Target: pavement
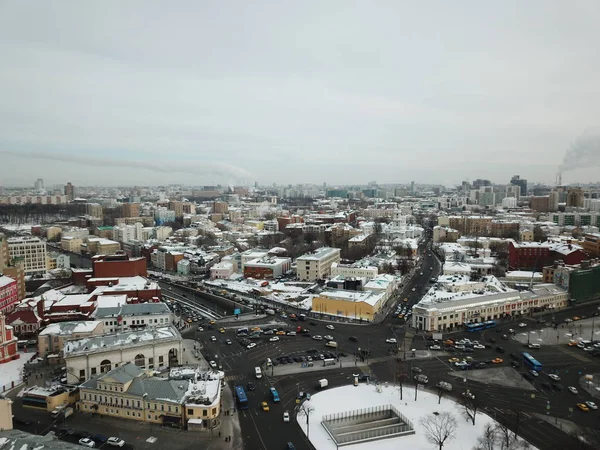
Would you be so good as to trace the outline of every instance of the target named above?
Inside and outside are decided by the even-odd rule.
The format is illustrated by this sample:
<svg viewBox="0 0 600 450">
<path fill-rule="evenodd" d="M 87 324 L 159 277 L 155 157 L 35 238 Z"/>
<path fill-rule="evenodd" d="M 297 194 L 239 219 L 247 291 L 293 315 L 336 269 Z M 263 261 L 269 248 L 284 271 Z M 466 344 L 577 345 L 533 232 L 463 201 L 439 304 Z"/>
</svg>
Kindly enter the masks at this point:
<svg viewBox="0 0 600 450">
<path fill-rule="evenodd" d="M 532 391 L 536 390 L 534 386 L 523 378 L 520 374 L 510 367 L 493 367 L 486 370 L 469 370 L 458 372 L 449 372 L 449 375 L 466 380 L 478 381 L 483 383 L 492 384 L 503 386 L 514 387 Z"/>
</svg>

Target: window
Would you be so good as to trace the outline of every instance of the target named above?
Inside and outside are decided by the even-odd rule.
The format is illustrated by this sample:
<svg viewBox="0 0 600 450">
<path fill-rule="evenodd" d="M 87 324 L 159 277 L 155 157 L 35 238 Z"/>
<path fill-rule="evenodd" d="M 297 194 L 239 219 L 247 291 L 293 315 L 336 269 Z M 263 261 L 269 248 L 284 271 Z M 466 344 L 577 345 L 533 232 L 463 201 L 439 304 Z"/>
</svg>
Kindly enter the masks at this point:
<svg viewBox="0 0 600 450">
<path fill-rule="evenodd" d="M 79 373 L 79 378 L 80 380 L 78 381 L 83 382 L 85 379 L 85 370 L 80 370 Z"/>
<path fill-rule="evenodd" d="M 137 406 L 139 409 L 140 405 L 140 401 L 137 401 Z"/>
<path fill-rule="evenodd" d="M 168 412 L 171 412 L 171 405 L 169 405 L 168 408 Z"/>
<path fill-rule="evenodd" d="M 175 413 L 178 413 L 178 407 L 175 407 Z"/>
<path fill-rule="evenodd" d="M 164 411 L 164 404 L 159 405 L 161 406 L 161 411 Z"/>
<path fill-rule="evenodd" d="M 202 410 L 202 414 L 205 418 L 208 414 L 208 411 L 205 409 Z"/>
<path fill-rule="evenodd" d="M 192 409 L 188 409 L 187 412 L 188 415 L 192 415 L 194 414 L 194 410 Z"/>
<path fill-rule="evenodd" d="M 159 364 L 162 364 L 163 362 L 163 356 L 159 356 Z"/>
</svg>

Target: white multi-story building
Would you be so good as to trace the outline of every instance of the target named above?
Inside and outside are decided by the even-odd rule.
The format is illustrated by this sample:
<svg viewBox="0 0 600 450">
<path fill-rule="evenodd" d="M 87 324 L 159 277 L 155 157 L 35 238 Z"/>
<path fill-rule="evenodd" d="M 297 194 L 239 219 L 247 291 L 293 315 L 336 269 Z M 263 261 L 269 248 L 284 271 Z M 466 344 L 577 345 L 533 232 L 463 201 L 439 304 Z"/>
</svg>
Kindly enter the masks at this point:
<svg viewBox="0 0 600 450">
<path fill-rule="evenodd" d="M 297 275 L 299 280 L 304 281 L 314 281 L 319 279 L 323 279 L 330 276 L 331 268 L 334 263 L 339 263 L 340 259 L 340 248 L 323 247 L 313 252 L 304 255 L 296 259 L 297 269 Z"/>
<path fill-rule="evenodd" d="M 504 198 L 503 198 L 501 203 L 503 208 L 516 208 L 517 206 L 517 197 L 506 197 Z M 519 185 L 515 187 L 519 188 Z"/>
<path fill-rule="evenodd" d="M 15 237 L 7 239 L 10 259 L 18 257 L 23 258 L 24 264 L 24 270 L 26 275 L 30 275 L 40 273 L 45 273 L 47 270 L 47 261 L 46 244 L 37 237 Z"/>
<path fill-rule="evenodd" d="M 132 225 L 113 226 L 113 239 L 119 242 L 126 243 L 134 241 L 139 241 L 143 240 L 143 230 L 144 228 L 142 223 L 139 222 Z"/>
<path fill-rule="evenodd" d="M 210 269 L 210 279 L 225 279 L 230 277 L 234 272 L 233 264 L 229 262 L 221 262 L 213 265 Z"/>
<path fill-rule="evenodd" d="M 553 310 L 567 306 L 568 293 L 563 289 L 552 284 L 541 284 L 533 286 L 530 291 L 519 291 L 508 288 L 492 276 L 485 277 L 479 281 L 473 282 L 469 281 L 469 276 L 454 275 L 439 277 L 437 285 L 432 287 L 419 303 L 413 307 L 412 326 L 419 330 L 436 331 L 452 330 L 460 327 L 464 324 L 481 322 L 500 319 L 507 317 L 519 317 L 534 311 Z"/>
<path fill-rule="evenodd" d="M 157 225 L 162 225 L 166 223 L 170 223 L 175 222 L 175 210 L 170 210 L 164 207 L 159 207 L 154 210 L 154 215 L 155 221 Z"/>
<path fill-rule="evenodd" d="M 373 266 L 362 264 L 359 262 L 349 265 L 345 265 L 337 263 L 333 263 L 331 266 L 331 277 L 341 276 L 348 278 L 353 277 L 360 278 L 364 278 L 368 280 L 375 278 L 378 274 L 378 268 Z"/>
<path fill-rule="evenodd" d="M 93 319 L 104 322 L 104 333 L 120 333 L 130 331 L 169 326 L 173 321 L 173 315 L 165 303 L 149 303 L 126 304 L 108 307 L 98 307 L 92 315 Z"/>
<path fill-rule="evenodd" d="M 139 331 L 131 331 L 123 333 L 94 336 L 82 339 L 71 340 L 65 343 L 63 351 L 67 372 L 67 384 L 79 384 L 98 374 L 110 371 L 113 368 L 131 362 L 143 369 L 160 369 L 180 364 L 182 353 L 182 337 L 174 326 L 168 326 Z"/>
</svg>

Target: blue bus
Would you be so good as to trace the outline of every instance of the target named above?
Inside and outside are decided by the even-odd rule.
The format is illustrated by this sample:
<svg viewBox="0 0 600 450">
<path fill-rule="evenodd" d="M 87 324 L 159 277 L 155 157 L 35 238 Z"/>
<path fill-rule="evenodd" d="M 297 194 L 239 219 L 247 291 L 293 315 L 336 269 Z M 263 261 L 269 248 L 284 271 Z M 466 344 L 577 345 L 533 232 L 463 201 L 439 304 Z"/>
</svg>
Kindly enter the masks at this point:
<svg viewBox="0 0 600 450">
<path fill-rule="evenodd" d="M 492 328 L 496 326 L 496 322 L 492 320 L 488 321 L 475 323 L 465 324 L 465 327 L 466 331 L 471 332 L 480 331 L 486 329 Z"/>
<path fill-rule="evenodd" d="M 280 402 L 280 398 L 278 393 L 276 389 L 273 387 L 271 387 L 270 390 L 271 393 L 273 398 L 273 401 L 276 403 Z"/>
<path fill-rule="evenodd" d="M 540 372 L 542 369 L 542 365 L 534 358 L 528 353 L 523 351 L 522 355 L 525 365 L 531 369 L 535 370 L 536 372 Z"/>
<path fill-rule="evenodd" d="M 238 385 L 234 387 L 237 404 L 239 409 L 248 409 L 248 401 L 246 393 L 243 387 Z"/>
</svg>

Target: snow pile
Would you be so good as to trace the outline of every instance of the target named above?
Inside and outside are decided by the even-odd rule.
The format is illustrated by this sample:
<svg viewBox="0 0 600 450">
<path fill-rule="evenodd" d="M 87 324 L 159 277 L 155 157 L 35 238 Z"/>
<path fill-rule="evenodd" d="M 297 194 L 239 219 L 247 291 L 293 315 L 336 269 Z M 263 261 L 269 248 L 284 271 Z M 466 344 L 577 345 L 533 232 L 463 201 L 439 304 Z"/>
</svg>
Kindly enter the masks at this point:
<svg viewBox="0 0 600 450">
<path fill-rule="evenodd" d="M 475 426 L 463 416 L 461 406 L 452 399 L 444 397 L 438 406 L 438 395 L 419 389 L 416 402 L 414 387 L 403 387 L 403 400 L 400 400 L 400 392 L 398 387 L 382 386 L 380 393 L 375 385 L 360 384 L 359 386 L 346 386 L 325 390 L 314 395 L 303 406 L 303 410 L 307 405 L 314 410 L 309 414 L 310 426 L 309 439 L 317 450 L 336 450 L 336 445 L 321 424 L 324 415 L 384 405 L 392 405 L 412 423 L 416 434 L 351 445 L 350 450 L 364 450 L 375 447 L 379 450 L 396 450 L 401 447 L 416 450 L 430 450 L 437 447 L 427 441 L 421 419 L 435 412 L 439 413 L 448 412 L 455 417 L 458 425 L 453 439 L 447 440 L 444 445 L 444 450 L 471 450 L 477 443 L 478 438 L 483 435 L 486 424 L 494 426 L 496 422 L 486 414 L 477 412 Z M 306 416 L 301 410 L 297 416 L 297 420 L 305 435 L 307 430 Z M 528 448 L 535 450 L 533 446 Z"/>
<path fill-rule="evenodd" d="M 22 379 L 23 367 L 30 359 L 33 355 L 33 353 L 27 353 L 19 352 L 20 358 L 0 365 L 0 385 L 5 386 L 9 385 L 13 382 L 16 384 L 20 383 Z"/>
</svg>

